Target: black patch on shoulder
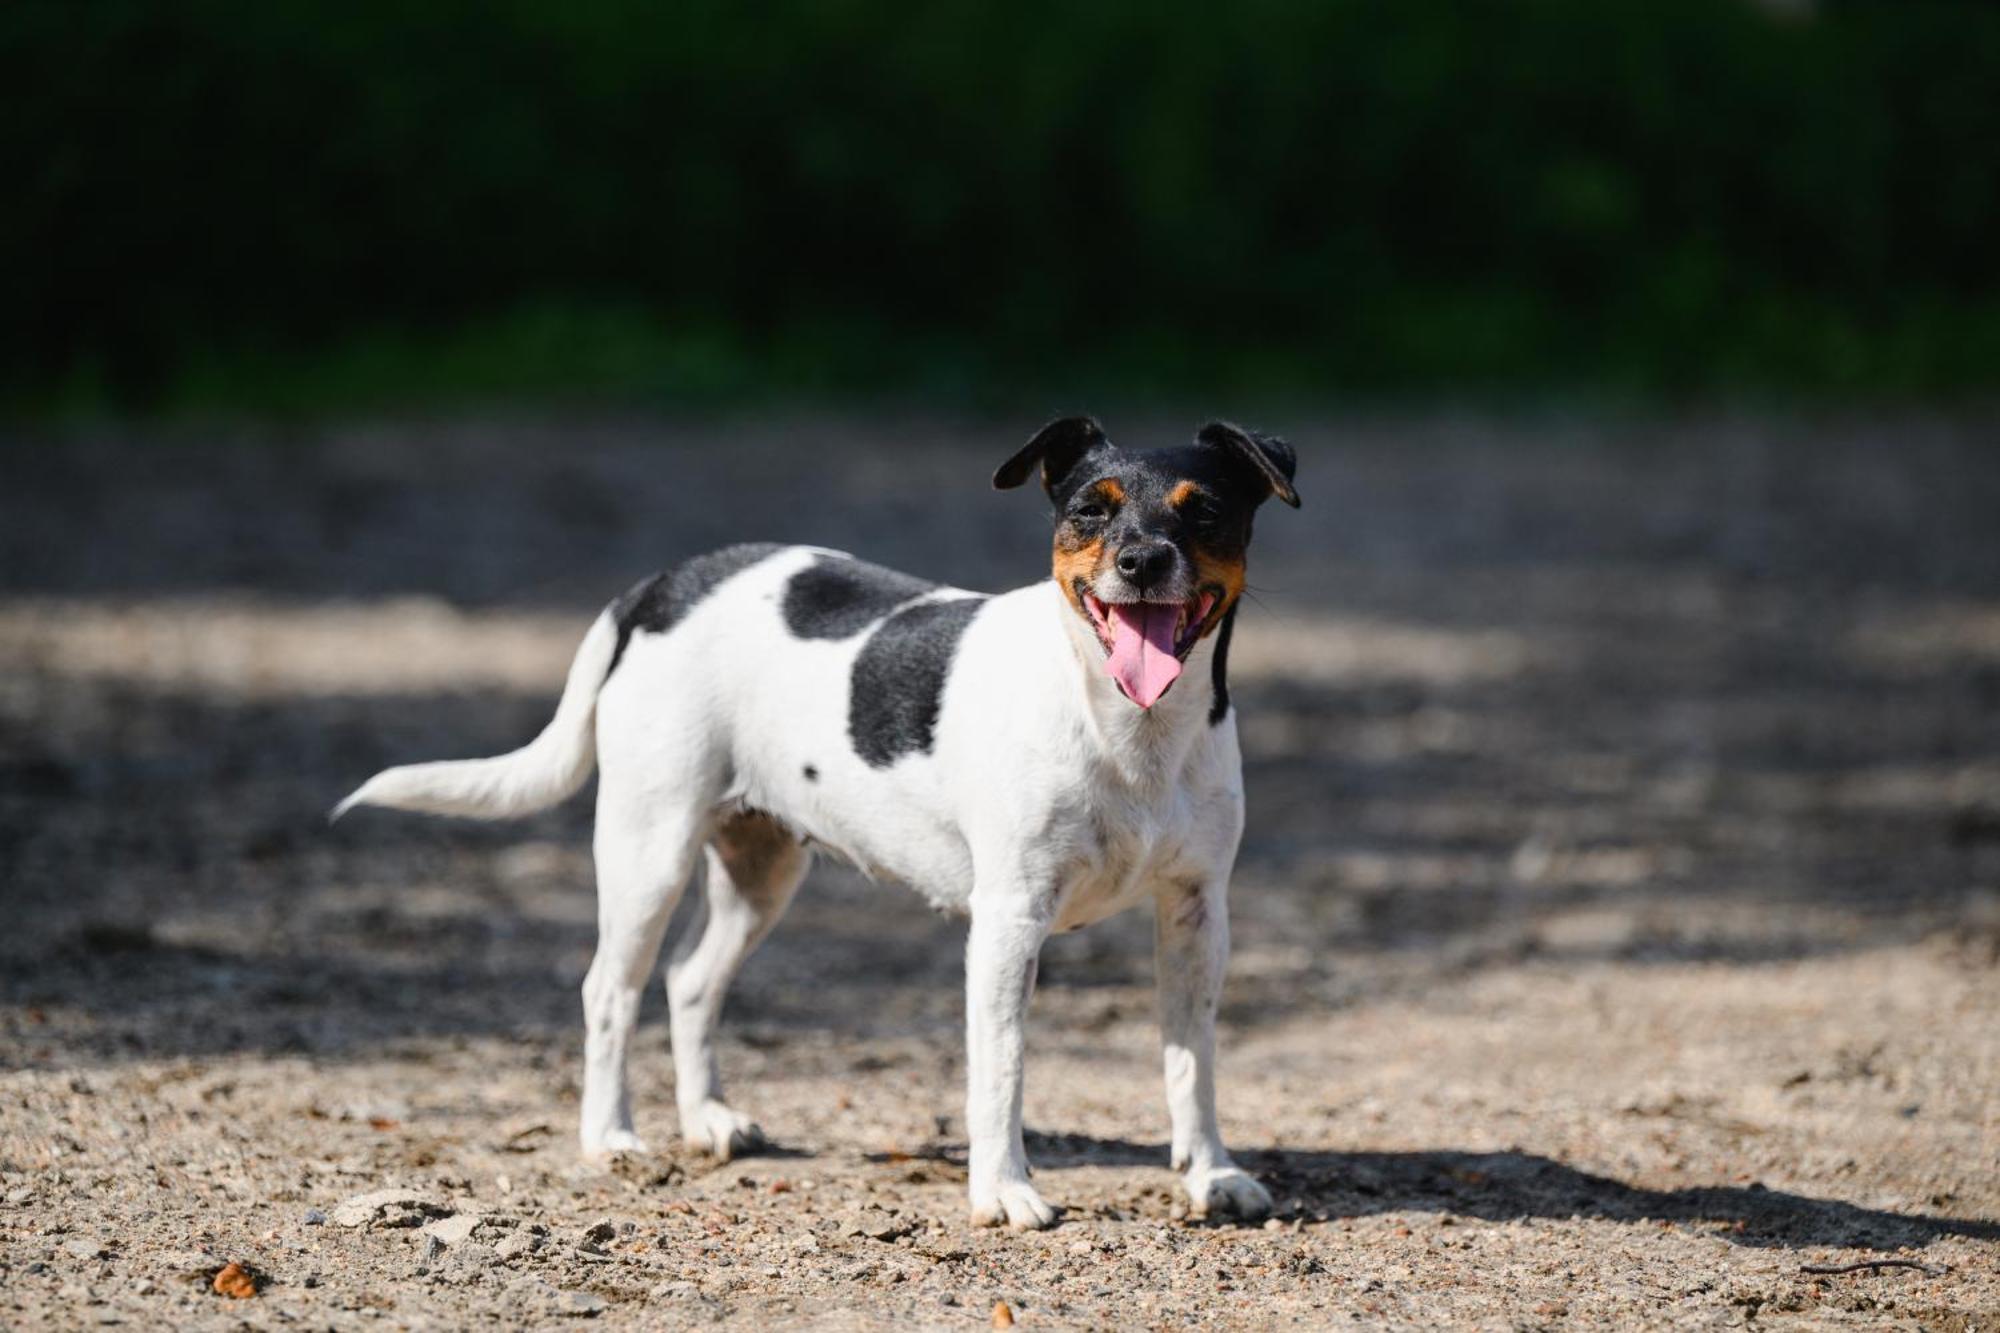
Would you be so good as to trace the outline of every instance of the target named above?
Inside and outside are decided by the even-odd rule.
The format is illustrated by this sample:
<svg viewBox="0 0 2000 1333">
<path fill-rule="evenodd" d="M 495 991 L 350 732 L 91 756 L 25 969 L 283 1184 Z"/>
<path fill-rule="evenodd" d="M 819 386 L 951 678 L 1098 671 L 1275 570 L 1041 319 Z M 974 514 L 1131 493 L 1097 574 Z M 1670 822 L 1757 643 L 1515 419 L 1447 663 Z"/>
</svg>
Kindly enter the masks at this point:
<svg viewBox="0 0 2000 1333">
<path fill-rule="evenodd" d="M 1230 702 L 1227 680 L 1227 660 L 1237 607 L 1231 605 L 1216 632 L 1217 639 L 1212 659 L 1212 703 L 1208 718 L 1210 725 L 1218 725 L 1229 712 Z"/>
<path fill-rule="evenodd" d="M 987 600 L 982 596 L 912 605 L 883 622 L 864 643 L 852 668 L 849 713 L 849 736 L 856 753 L 873 768 L 887 768 L 905 754 L 930 752 L 945 684 L 960 637 Z"/>
<path fill-rule="evenodd" d="M 641 582 L 617 599 L 610 607 L 618 630 L 617 644 L 606 677 L 618 667 L 633 632 L 663 633 L 672 628 L 722 582 L 786 548 L 776 543 L 744 543 L 701 554 Z"/>
<path fill-rule="evenodd" d="M 820 556 L 814 563 L 792 576 L 785 587 L 783 616 L 792 635 L 802 639 L 838 640 L 848 638 L 889 615 L 897 606 L 934 589 L 937 585 L 890 569 L 848 558 Z"/>
<path fill-rule="evenodd" d="M 816 782 L 819 777 L 819 772 L 816 766 L 808 764 L 803 767 L 802 773 L 805 779 L 810 782 Z"/>
</svg>

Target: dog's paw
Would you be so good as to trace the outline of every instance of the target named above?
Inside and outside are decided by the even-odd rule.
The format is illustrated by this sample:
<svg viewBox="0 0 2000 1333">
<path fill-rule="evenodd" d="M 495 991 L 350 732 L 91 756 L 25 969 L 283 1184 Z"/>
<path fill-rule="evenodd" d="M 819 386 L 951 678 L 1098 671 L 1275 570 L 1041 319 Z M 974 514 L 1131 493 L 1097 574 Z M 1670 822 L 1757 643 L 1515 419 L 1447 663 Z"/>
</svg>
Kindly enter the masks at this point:
<svg viewBox="0 0 2000 1333">
<path fill-rule="evenodd" d="M 974 1192 L 971 1215 L 974 1226 L 996 1226 L 1004 1224 L 1015 1230 L 1035 1230 L 1046 1229 L 1054 1225 L 1059 1215 L 1058 1210 L 1043 1200 L 1030 1183 L 1023 1181 L 1004 1182 L 989 1190 Z"/>
<path fill-rule="evenodd" d="M 1231 1165 L 1226 1167 L 1189 1170 L 1184 1178 L 1193 1217 L 1230 1216 L 1244 1220 L 1254 1220 L 1268 1215 L 1274 1206 L 1271 1196 L 1262 1184 L 1240 1168 Z"/>
<path fill-rule="evenodd" d="M 612 1129 L 597 1135 L 590 1135 L 583 1138 L 582 1151 L 584 1158 L 595 1161 L 604 1161 L 623 1153 L 646 1153 L 646 1144 L 630 1129 Z"/>
<path fill-rule="evenodd" d="M 683 1113 L 683 1140 L 688 1147 L 714 1156 L 724 1162 L 766 1147 L 766 1139 L 760 1128 L 746 1116 L 719 1101 L 707 1100 L 690 1114 Z"/>
</svg>

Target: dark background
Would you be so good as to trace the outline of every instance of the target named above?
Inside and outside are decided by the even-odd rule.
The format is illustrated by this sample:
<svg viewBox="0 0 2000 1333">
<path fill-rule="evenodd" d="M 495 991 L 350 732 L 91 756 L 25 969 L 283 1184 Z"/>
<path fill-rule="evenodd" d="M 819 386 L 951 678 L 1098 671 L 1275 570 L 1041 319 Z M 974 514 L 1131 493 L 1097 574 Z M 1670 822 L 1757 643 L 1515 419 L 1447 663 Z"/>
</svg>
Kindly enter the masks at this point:
<svg viewBox="0 0 2000 1333">
<path fill-rule="evenodd" d="M 30 412 L 335 410 L 475 400 L 604 399 L 668 405 L 880 393 L 995 406 L 1062 393 L 1267 401 L 1389 395 L 1911 399 L 1980 394 L 2000 380 L 2000 8 L 1973 4 L 1544 3 L 1472 6 L 1363 0 L 1243 0 L 1225 6 L 930 3 L 359 0 L 14 1 L 0 13 L 2 259 L 12 281 L 0 350 L 0 392 Z"/>
</svg>

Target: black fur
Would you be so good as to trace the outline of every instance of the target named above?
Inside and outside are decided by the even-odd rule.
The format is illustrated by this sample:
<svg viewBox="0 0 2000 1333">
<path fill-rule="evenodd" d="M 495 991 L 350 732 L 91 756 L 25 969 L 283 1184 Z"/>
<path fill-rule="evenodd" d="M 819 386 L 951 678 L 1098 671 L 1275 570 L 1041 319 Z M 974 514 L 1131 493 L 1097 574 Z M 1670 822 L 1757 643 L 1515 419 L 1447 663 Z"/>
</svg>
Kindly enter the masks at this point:
<svg viewBox="0 0 2000 1333">
<path fill-rule="evenodd" d="M 1268 482 L 1231 452 L 1200 446 L 1131 452 L 1110 447 L 1087 456 L 1051 489 L 1057 517 L 1057 547 L 1077 547 L 1100 540 L 1112 551 L 1172 544 L 1190 570 L 1196 565 L 1197 547 L 1219 558 L 1242 560 L 1250 543 L 1256 511 L 1271 494 Z M 1175 486 L 1190 480 L 1202 487 L 1202 498 L 1177 508 L 1168 503 Z M 1106 479 L 1116 481 L 1125 498 L 1114 506 L 1099 501 L 1093 488 Z"/>
<path fill-rule="evenodd" d="M 1296 456 L 1289 443 L 1281 438 L 1246 430 L 1231 423 L 1216 421 L 1204 425 L 1197 434 L 1198 444 L 1232 454 L 1261 477 L 1272 495 L 1294 508 L 1300 507 L 1300 500 L 1292 484 L 1296 474 Z"/>
<path fill-rule="evenodd" d="M 1217 725 L 1227 716 L 1230 706 L 1227 678 L 1227 661 L 1237 607 L 1231 606 L 1216 631 L 1216 642 L 1212 660 L 1212 703 L 1208 718 L 1210 725 Z"/>
<path fill-rule="evenodd" d="M 864 643 L 852 667 L 849 712 L 849 738 L 857 754 L 873 768 L 887 768 L 904 755 L 931 751 L 945 683 L 961 636 L 985 602 L 983 596 L 912 605 L 884 621 Z"/>
<path fill-rule="evenodd" d="M 848 638 L 885 617 L 899 605 L 934 589 L 937 585 L 888 568 L 852 559 L 822 556 L 788 580 L 783 601 L 783 615 L 790 633 L 801 639 L 838 640 Z"/>
<path fill-rule="evenodd" d="M 1060 522 L 1071 521 L 1067 510 L 1085 489 L 1106 478 L 1116 480 L 1128 497 L 1105 534 L 1115 547 L 1133 539 L 1159 538 L 1184 542 L 1194 535 L 1192 528 L 1202 519 L 1210 544 L 1248 544 L 1254 513 L 1272 494 L 1268 480 L 1233 452 L 1202 444 L 1186 447 L 1130 451 L 1109 447 L 1083 459 L 1050 490 Z M 1198 483 L 1219 502 L 1214 510 L 1178 514 L 1164 503 L 1174 486 L 1187 479 Z"/>
<path fill-rule="evenodd" d="M 1022 485 L 1038 464 L 1044 487 L 1052 493 L 1079 458 L 1109 443 L 1100 424 L 1090 417 L 1072 417 L 1050 421 L 1026 444 L 997 469 L 993 477 L 995 489 L 1010 489 Z"/>
<path fill-rule="evenodd" d="M 633 632 L 664 633 L 685 617 L 688 612 L 724 581 L 785 548 L 774 543 L 745 543 L 698 555 L 673 568 L 646 579 L 616 600 L 611 609 L 619 634 L 607 677 L 618 668 Z"/>
<path fill-rule="evenodd" d="M 819 777 L 819 772 L 816 766 L 808 764 L 803 767 L 802 773 L 805 779 L 810 782 L 816 782 Z"/>
</svg>

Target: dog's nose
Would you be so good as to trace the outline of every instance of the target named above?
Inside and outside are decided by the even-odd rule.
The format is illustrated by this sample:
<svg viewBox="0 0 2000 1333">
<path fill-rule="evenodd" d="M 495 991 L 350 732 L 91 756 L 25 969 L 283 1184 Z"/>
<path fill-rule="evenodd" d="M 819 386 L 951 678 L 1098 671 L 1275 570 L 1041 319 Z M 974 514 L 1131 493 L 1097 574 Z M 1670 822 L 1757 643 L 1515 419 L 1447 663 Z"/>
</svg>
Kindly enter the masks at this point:
<svg viewBox="0 0 2000 1333">
<path fill-rule="evenodd" d="M 1137 587 L 1145 588 L 1163 579 L 1171 572 L 1175 559 L 1175 550 L 1169 542 L 1142 542 L 1125 545 L 1117 554 L 1115 564 L 1120 574 Z"/>
</svg>

